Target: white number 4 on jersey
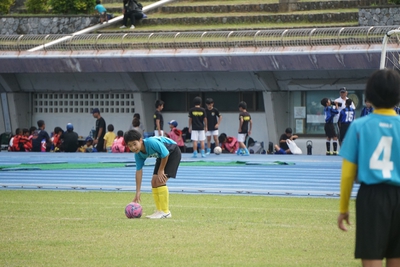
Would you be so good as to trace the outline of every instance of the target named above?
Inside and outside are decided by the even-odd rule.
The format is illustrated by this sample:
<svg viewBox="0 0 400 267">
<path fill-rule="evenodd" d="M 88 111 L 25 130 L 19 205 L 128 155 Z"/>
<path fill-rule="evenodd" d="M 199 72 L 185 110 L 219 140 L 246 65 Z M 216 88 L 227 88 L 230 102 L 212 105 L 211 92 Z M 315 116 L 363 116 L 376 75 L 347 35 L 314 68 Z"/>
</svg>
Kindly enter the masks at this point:
<svg viewBox="0 0 400 267">
<path fill-rule="evenodd" d="M 370 159 L 369 165 L 370 169 L 377 170 L 381 170 L 383 178 L 391 179 L 391 172 L 393 169 L 393 163 L 394 162 L 390 161 L 391 155 L 393 137 L 386 136 L 382 136 L 380 140 L 378 145 L 375 150 Z M 383 152 L 383 156 L 381 160 L 379 158 Z"/>
</svg>

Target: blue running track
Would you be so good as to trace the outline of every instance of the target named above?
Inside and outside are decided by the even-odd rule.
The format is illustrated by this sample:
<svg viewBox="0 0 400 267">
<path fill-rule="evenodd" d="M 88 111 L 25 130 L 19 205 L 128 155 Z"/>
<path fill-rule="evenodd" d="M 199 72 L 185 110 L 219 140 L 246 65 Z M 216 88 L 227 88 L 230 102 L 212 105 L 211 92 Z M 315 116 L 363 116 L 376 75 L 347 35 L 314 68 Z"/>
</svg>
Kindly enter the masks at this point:
<svg viewBox="0 0 400 267">
<path fill-rule="evenodd" d="M 191 154 L 183 154 L 182 161 L 192 161 L 199 160 L 217 162 L 247 161 L 247 164 L 216 166 L 180 166 L 177 179 L 171 179 L 168 184 L 171 193 L 227 194 L 260 195 L 272 195 L 310 197 L 339 197 L 340 187 L 341 158 L 337 156 L 299 155 L 252 155 L 247 157 L 228 154 L 216 155 L 212 154 L 205 158 L 194 159 L 190 158 Z M 17 167 L 21 163 L 75 163 L 122 162 L 131 167 L 99 169 L 32 170 L 26 170 L 0 171 L 0 189 L 71 190 L 124 191 L 135 191 L 135 178 L 134 155 L 130 153 L 117 154 L 105 153 L 22 153 L 0 152 L 0 165 L 13 164 Z M 153 170 L 154 159 L 148 159 L 144 171 L 142 187 L 142 192 L 151 192 L 150 181 Z M 358 185 L 354 185 L 352 196 L 354 197 L 358 189 Z M 289 165 L 280 165 L 275 162 L 287 162 Z"/>
</svg>

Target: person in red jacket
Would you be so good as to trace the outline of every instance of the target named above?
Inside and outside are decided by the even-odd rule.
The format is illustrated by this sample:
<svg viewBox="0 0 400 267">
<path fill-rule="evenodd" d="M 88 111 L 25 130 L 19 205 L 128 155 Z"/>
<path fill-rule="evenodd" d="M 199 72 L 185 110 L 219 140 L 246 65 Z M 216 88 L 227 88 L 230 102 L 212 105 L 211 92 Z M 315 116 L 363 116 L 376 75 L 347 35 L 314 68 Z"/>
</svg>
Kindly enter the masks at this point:
<svg viewBox="0 0 400 267">
<path fill-rule="evenodd" d="M 235 153 L 239 148 L 239 144 L 236 138 L 234 137 L 229 137 L 224 133 L 223 133 L 218 137 L 219 141 L 219 144 L 222 149 L 223 153 Z"/>
</svg>

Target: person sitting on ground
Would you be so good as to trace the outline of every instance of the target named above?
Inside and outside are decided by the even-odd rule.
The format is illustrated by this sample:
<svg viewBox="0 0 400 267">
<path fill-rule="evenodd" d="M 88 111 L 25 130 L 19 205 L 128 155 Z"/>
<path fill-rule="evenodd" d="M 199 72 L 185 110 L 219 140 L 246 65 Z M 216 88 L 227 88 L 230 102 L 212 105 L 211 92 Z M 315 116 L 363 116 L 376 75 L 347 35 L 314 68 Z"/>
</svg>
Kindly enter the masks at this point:
<svg viewBox="0 0 400 267">
<path fill-rule="evenodd" d="M 182 135 L 182 131 L 177 128 L 178 124 L 175 120 L 171 120 L 168 124 L 169 124 L 171 130 L 169 134 L 167 134 L 167 138 L 168 137 L 176 142 L 182 153 L 184 150 L 184 143 Z"/>
<path fill-rule="evenodd" d="M 117 133 L 117 135 L 114 141 L 111 149 L 112 153 L 123 153 L 127 151 L 127 148 L 123 138 L 124 132 L 121 130 L 120 129 Z"/>
<path fill-rule="evenodd" d="M 55 128 L 53 133 L 52 142 L 51 151 L 54 152 L 59 152 L 61 147 L 62 141 L 60 138 L 63 133 L 63 131 L 60 126 L 59 128 L 58 126 L 56 127 Z"/>
<path fill-rule="evenodd" d="M 96 148 L 93 147 L 93 137 L 92 139 L 89 135 L 85 140 L 86 144 L 85 145 L 78 148 L 77 152 L 85 152 L 89 153 L 93 152 L 97 152 Z"/>
<path fill-rule="evenodd" d="M 298 136 L 292 134 L 292 130 L 289 126 L 287 129 L 286 127 L 285 133 L 280 136 L 279 145 L 280 146 L 276 145 L 274 146 L 275 150 L 275 154 L 292 154 L 291 150 L 290 150 L 286 140 L 288 139 L 292 141 L 298 138 Z"/>
<path fill-rule="evenodd" d="M 45 129 L 45 123 L 43 120 L 39 120 L 38 122 L 37 120 L 38 129 L 33 133 L 32 142 L 32 151 L 35 152 L 42 152 L 40 151 L 46 152 L 50 150 L 51 144 L 52 143 L 49 135 Z M 42 143 L 43 141 L 44 145 L 42 147 Z"/>
<path fill-rule="evenodd" d="M 16 129 L 16 133 L 10 140 L 9 147 L 9 151 L 16 152 L 23 152 L 24 150 L 23 146 L 20 141 L 22 137 L 22 129 L 18 128 Z"/>
<path fill-rule="evenodd" d="M 131 26 L 130 29 L 134 29 L 135 20 L 139 20 L 143 18 L 142 5 L 135 0 L 123 0 L 123 15 L 124 13 L 123 20 L 123 25 L 119 28 L 123 29 L 127 27 L 127 23 L 128 19 L 129 18 L 131 22 Z"/>
<path fill-rule="evenodd" d="M 143 137 L 144 133 L 144 132 L 142 128 L 141 127 L 140 119 L 136 118 L 134 118 L 132 122 L 132 130 L 135 130 L 141 133 Z"/>
<path fill-rule="evenodd" d="M 20 139 L 20 143 L 21 143 L 25 152 L 30 152 L 32 149 L 32 142 L 30 138 L 29 137 L 29 133 L 30 135 L 29 129 L 25 128 L 22 131 L 22 135 Z"/>
<path fill-rule="evenodd" d="M 62 141 L 61 150 L 65 152 L 76 152 L 79 146 L 78 138 L 79 140 L 79 138 L 77 133 L 73 131 L 74 129 L 73 125 L 70 123 L 68 123 L 66 127 L 67 130 L 62 134 L 60 138 L 61 138 Z"/>
<path fill-rule="evenodd" d="M 228 137 L 225 133 L 221 133 L 218 138 L 219 144 L 222 150 L 222 153 L 236 153 L 236 152 L 239 148 L 239 144 L 236 138 L 234 137 Z"/>
<path fill-rule="evenodd" d="M 106 8 L 102 5 L 100 0 L 96 0 L 96 5 L 94 9 L 97 10 L 100 15 L 100 24 L 104 24 L 103 23 L 105 20 L 108 24 L 108 19 L 107 12 Z"/>
</svg>

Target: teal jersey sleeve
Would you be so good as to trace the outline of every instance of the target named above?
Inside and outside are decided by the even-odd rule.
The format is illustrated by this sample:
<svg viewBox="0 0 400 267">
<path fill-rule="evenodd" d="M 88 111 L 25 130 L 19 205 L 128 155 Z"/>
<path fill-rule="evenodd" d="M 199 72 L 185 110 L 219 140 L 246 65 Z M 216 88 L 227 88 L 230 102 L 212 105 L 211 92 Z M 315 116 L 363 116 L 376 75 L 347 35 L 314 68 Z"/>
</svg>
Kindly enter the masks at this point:
<svg viewBox="0 0 400 267">
<path fill-rule="evenodd" d="M 143 138 L 143 143 L 145 147 L 146 151 L 146 153 L 138 152 L 140 153 L 135 154 L 136 168 L 136 170 L 141 170 L 143 167 L 146 159 L 150 157 L 157 158 L 164 158 L 168 156 L 169 152 L 165 145 L 166 144 L 176 144 L 176 142 L 171 139 L 162 136 L 160 137 L 152 137 L 144 139 Z"/>
<path fill-rule="evenodd" d="M 400 116 L 392 116 L 376 114 L 374 113 L 356 120 L 352 122 L 346 134 L 340 153 L 341 156 L 348 161 L 358 165 L 357 177 L 359 182 L 369 184 L 387 183 L 400 186 L 400 154 L 398 150 L 400 143 Z"/>
</svg>

